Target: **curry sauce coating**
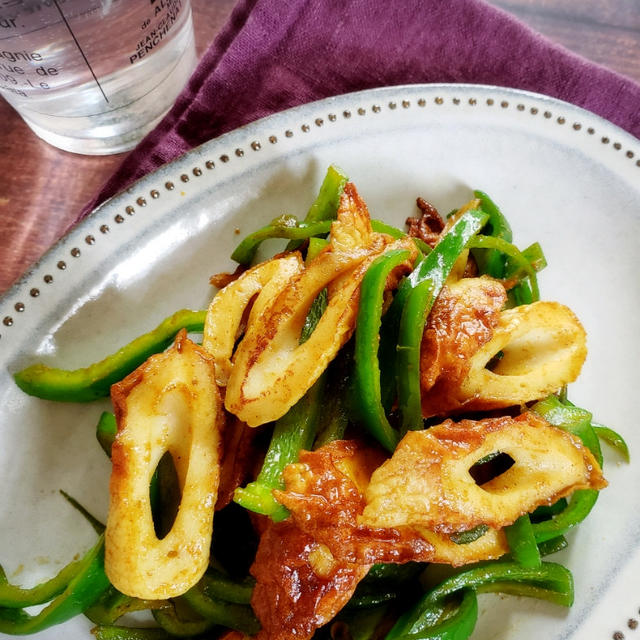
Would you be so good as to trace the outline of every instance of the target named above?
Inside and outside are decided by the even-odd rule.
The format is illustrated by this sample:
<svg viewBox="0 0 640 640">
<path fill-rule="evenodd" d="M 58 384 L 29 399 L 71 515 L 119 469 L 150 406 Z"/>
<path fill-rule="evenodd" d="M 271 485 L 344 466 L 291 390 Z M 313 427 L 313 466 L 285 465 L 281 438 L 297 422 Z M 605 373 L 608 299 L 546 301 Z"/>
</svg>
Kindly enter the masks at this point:
<svg viewBox="0 0 640 640">
<path fill-rule="evenodd" d="M 531 411 L 516 417 L 504 417 L 475 420 L 447 421 L 423 431 L 411 431 L 403 438 L 392 457 L 374 472 L 366 492 L 367 504 L 360 521 L 371 527 L 392 527 L 405 526 L 422 527 L 445 534 L 468 530 L 482 524 L 498 530 L 513 523 L 520 516 L 533 511 L 540 505 L 550 505 L 580 489 L 603 489 L 607 484 L 593 455 L 577 437 L 549 424 Z M 505 473 L 479 486 L 469 472 L 474 463 L 496 452 L 507 453 L 515 462 Z"/>
<path fill-rule="evenodd" d="M 373 526 L 362 519 L 367 505 L 366 494 L 373 470 L 379 467 L 383 455 L 380 451 L 357 441 L 335 441 L 313 452 L 301 452 L 301 462 L 290 465 L 283 471 L 287 490 L 275 492 L 276 498 L 290 509 L 292 519 L 298 527 L 326 546 L 336 557 L 367 563 L 377 562 L 400 563 L 419 561 L 451 564 L 457 566 L 479 561 L 498 558 L 509 550 L 503 531 L 491 529 L 477 541 L 462 545 L 456 544 L 445 534 L 421 525 Z"/>
<path fill-rule="evenodd" d="M 261 537 L 256 557 L 250 571 L 256 580 L 251 604 L 262 626 L 256 640 L 288 640 L 292 638 L 306 640 L 312 637 L 316 629 L 332 620 L 350 599 L 357 585 L 369 570 L 371 565 L 355 563 L 335 558 L 327 548 L 299 529 L 291 520 L 278 523 L 270 523 Z"/>
<path fill-rule="evenodd" d="M 469 371 L 471 356 L 491 339 L 507 297 L 505 289 L 501 283 L 486 276 L 475 278 L 464 278 L 443 288 L 434 305 L 424 330 L 421 346 L 421 379 L 423 416 L 429 417 L 462 408 L 463 403 L 458 400 L 456 392 Z"/>
<path fill-rule="evenodd" d="M 382 562 L 391 563 L 402 563 L 410 561 L 430 561 L 433 557 L 433 546 L 410 527 L 378 528 L 358 524 L 358 519 L 366 505 L 364 493 L 372 472 L 384 459 L 379 451 L 353 441 L 338 440 L 331 443 L 313 452 L 302 451 L 298 463 L 288 465 L 282 473 L 287 491 L 274 491 L 275 498 L 289 509 L 293 520 L 299 528 L 327 546 L 335 556 L 349 561 L 370 564 Z"/>
</svg>

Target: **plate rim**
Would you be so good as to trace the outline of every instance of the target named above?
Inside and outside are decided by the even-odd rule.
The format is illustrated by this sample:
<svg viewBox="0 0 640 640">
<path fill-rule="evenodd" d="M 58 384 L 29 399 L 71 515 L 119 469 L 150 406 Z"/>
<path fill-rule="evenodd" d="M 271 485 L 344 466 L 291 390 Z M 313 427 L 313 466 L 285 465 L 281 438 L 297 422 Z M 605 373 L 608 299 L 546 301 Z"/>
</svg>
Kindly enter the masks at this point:
<svg viewBox="0 0 640 640">
<path fill-rule="evenodd" d="M 640 140 L 611 122 L 581 107 L 541 94 L 491 85 L 459 84 L 442 84 L 424 84 L 400 85 L 341 94 L 272 114 L 226 133 L 200 145 L 144 176 L 94 209 L 59 240 L 0 298 L 1 303 L 13 302 L 12 296 L 24 292 L 25 302 L 29 301 L 29 288 L 32 278 L 47 261 L 64 251 L 64 258 L 70 265 L 68 240 L 71 235 L 78 233 L 78 242 L 102 215 L 120 213 L 124 214 L 126 203 L 135 204 L 139 193 L 144 189 L 144 196 L 153 204 L 153 197 L 149 199 L 150 189 L 160 188 L 169 172 L 174 180 L 182 170 L 189 173 L 194 164 L 202 164 L 209 149 L 215 150 L 216 156 L 223 150 L 235 160 L 232 143 L 242 139 L 245 154 L 251 154 L 249 143 L 252 135 L 268 135 L 267 124 L 295 120 L 298 128 L 305 113 L 314 113 L 324 105 L 340 105 L 377 96 L 398 95 L 400 99 L 410 94 L 411 100 L 421 91 L 428 91 L 430 99 L 440 90 L 448 101 L 455 94 L 468 99 L 470 92 L 492 93 L 495 97 L 508 96 L 527 98 L 539 104 L 548 104 L 553 111 L 553 118 L 566 117 L 565 130 L 571 127 L 570 113 L 581 115 L 583 129 L 591 123 L 599 128 L 598 133 L 607 135 L 626 144 L 612 162 L 617 162 L 626 150 L 634 149 L 633 165 L 637 162 L 640 172 Z M 194 195 L 213 187 L 219 179 L 210 173 L 211 178 L 194 188 Z M 59 287 L 47 292 L 54 302 L 62 292 Z M 223 176 L 220 180 L 235 179 L 236 172 L 233 168 L 231 177 Z M 124 231 L 127 239 L 135 238 L 135 234 Z M 35 309 L 36 316 L 41 317 L 43 311 Z M 547 136 L 551 140 L 557 139 L 552 132 Z M 107 246 L 119 244 L 106 241 Z M 153 217 L 153 205 L 148 212 Z M 501 105 L 497 104 L 493 107 L 499 110 Z M 398 103 L 397 107 L 400 111 L 403 107 Z M 76 265 L 76 269 L 82 269 L 82 265 Z M 516 111 L 515 101 L 511 108 Z M 555 125 L 553 130 L 562 130 Z M 176 190 L 181 186 L 176 182 Z M 285 134 L 278 131 L 278 136 Z M 108 254 L 113 249 L 107 248 Z M 460 118 L 466 117 L 461 113 Z"/>
<path fill-rule="evenodd" d="M 134 191 L 144 189 L 150 193 L 158 190 L 149 187 L 151 182 L 164 173 L 189 163 L 192 158 L 211 148 L 218 147 L 243 134 L 256 132 L 273 122 L 292 119 L 302 113 L 316 111 L 321 105 L 403 92 L 415 93 L 420 91 L 437 92 L 450 92 L 454 90 L 464 93 L 474 92 L 496 92 L 509 96 L 525 98 L 561 108 L 580 115 L 608 131 L 610 135 L 600 138 L 608 145 L 614 132 L 618 138 L 611 146 L 619 151 L 623 150 L 631 161 L 638 157 L 635 163 L 640 172 L 640 139 L 624 129 L 596 113 L 575 104 L 541 93 L 496 85 L 467 83 L 416 83 L 386 86 L 339 94 L 296 106 L 270 114 L 224 133 L 198 145 L 141 177 L 94 208 L 80 220 L 72 225 L 40 258 L 33 262 L 0 298 L 0 309 L 27 286 L 31 278 L 45 262 L 58 252 L 66 243 L 71 235 L 89 228 L 98 216 L 121 205 L 123 201 L 131 197 L 134 203 L 140 204 L 145 196 L 134 197 Z M 235 149 L 235 155 L 241 158 L 245 150 Z M 559 124 L 565 124 L 567 116 L 552 114 L 563 120 Z M 7 324 L 8 315 L 2 321 L 7 328 L 14 323 Z M 133 203 L 122 208 L 127 212 Z M 15 307 L 24 306 L 23 302 L 17 302 Z M 583 128 L 582 123 L 576 132 Z"/>
</svg>

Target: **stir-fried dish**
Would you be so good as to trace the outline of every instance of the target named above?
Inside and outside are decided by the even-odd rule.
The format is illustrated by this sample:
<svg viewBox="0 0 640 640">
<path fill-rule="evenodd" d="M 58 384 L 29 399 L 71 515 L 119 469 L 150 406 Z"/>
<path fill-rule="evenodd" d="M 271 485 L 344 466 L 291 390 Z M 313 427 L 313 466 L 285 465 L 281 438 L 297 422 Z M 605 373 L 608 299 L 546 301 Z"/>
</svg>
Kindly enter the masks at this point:
<svg viewBox="0 0 640 640">
<path fill-rule="evenodd" d="M 407 220 L 407 232 L 372 219 L 354 184 L 332 166 L 305 219 L 283 216 L 245 238 L 231 256 L 240 264 L 234 274 L 214 274 L 215 294 L 207 311 L 179 311 L 105 360 L 72 372 L 36 364 L 14 375 L 25 392 L 50 400 L 86 402 L 110 394 L 114 410 L 99 417 L 97 439 L 112 462 L 108 521 L 104 525 L 67 495 L 100 534 L 96 545 L 50 580 L 27 590 L 11 584 L 0 571 L 0 633 L 29 634 L 84 613 L 98 639 L 153 640 L 175 637 L 273 640 L 323 638 L 362 640 L 462 640 L 471 636 L 478 614 L 477 593 L 493 591 L 543 599 L 567 607 L 573 603 L 573 587 L 570 569 L 542 558 L 567 547 L 566 532 L 586 518 L 605 482 L 599 438 L 627 453 L 623 439 L 567 400 L 567 386 L 578 377 L 586 356 L 586 334 L 574 312 L 559 302 L 540 301 L 536 273 L 547 264 L 537 242 L 521 251 L 512 242 L 511 227 L 497 206 L 482 192 L 444 218 L 426 201 L 418 197 L 418 215 Z M 289 239 L 281 253 L 255 261 L 266 238 Z M 150 611 L 147 623 L 127 621 L 126 613 Z M 433 565 L 445 567 L 444 578 L 433 584 Z M 45 604 L 37 614 L 25 608 Z"/>
</svg>

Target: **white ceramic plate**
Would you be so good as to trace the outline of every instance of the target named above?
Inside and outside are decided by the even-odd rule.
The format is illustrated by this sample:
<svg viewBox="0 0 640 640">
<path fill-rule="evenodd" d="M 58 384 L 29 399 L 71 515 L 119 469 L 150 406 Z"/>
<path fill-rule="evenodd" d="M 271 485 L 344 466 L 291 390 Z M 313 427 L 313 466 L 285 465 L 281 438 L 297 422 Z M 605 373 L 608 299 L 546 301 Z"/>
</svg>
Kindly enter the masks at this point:
<svg viewBox="0 0 640 640">
<path fill-rule="evenodd" d="M 640 471 L 640 436 L 636 427 L 637 365 L 640 360 L 640 289 L 638 285 L 640 216 L 640 142 L 606 121 L 573 106 L 533 94 L 491 87 L 456 85 L 391 87 L 329 99 L 278 114 L 213 140 L 144 179 L 97 210 L 60 243 L 0 301 L 0 390 L 0 560 L 12 580 L 31 584 L 54 573 L 95 539 L 91 529 L 57 492 L 63 488 L 102 518 L 106 517 L 109 464 L 94 439 L 95 422 L 107 401 L 84 405 L 57 404 L 26 397 L 14 385 L 10 373 L 37 360 L 65 367 L 82 366 L 106 355 L 181 307 L 205 308 L 212 293 L 209 274 L 235 268 L 228 256 L 240 237 L 284 212 L 304 215 L 330 162 L 347 171 L 368 203 L 373 216 L 400 225 L 415 212 L 415 197 L 424 196 L 444 213 L 466 201 L 474 187 L 488 191 L 507 213 L 520 247 L 539 239 L 550 263 L 540 278 L 543 297 L 568 303 L 583 321 L 589 335 L 589 357 L 580 379 L 569 392 L 574 402 L 591 409 L 598 420 L 622 432 L 631 446 L 633 463 L 626 466 L 613 453 L 607 456 L 605 471 L 610 483 L 587 522 L 569 535 L 570 547 L 558 557 L 574 571 L 577 601 L 570 611 L 533 600 L 482 595 L 481 616 L 473 638 L 609 639 L 617 629 L 634 638 L 627 625 L 640 608 Z M 43 633 L 42 638 L 88 638 L 89 622 L 81 618 Z"/>
</svg>

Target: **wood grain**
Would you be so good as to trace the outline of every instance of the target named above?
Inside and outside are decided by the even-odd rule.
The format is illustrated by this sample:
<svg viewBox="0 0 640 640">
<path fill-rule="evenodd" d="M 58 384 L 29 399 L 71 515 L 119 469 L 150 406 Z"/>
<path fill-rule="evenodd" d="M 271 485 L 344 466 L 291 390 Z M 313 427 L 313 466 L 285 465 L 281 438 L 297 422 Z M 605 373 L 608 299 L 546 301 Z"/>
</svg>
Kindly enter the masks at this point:
<svg viewBox="0 0 640 640">
<path fill-rule="evenodd" d="M 113 172 L 122 160 L 123 155 L 92 157 L 75 155 L 53 148 L 36 137 L 7 103 L 0 99 L 0 250 L 2 257 L 0 264 L 0 292 L 4 291 L 65 232 L 83 206 Z M 514 15 L 552 40 L 583 56 L 640 82 L 640 4 L 639 0 L 523 0 L 494 0 L 493 4 Z M 206 48 L 226 21 L 236 0 L 191 0 L 195 15 L 196 41 L 200 53 Z"/>
<path fill-rule="evenodd" d="M 0 97 L 0 242 L 0 292 L 7 290 L 14 281 L 49 249 L 63 235 L 92 196 L 115 170 L 126 154 L 106 156 L 83 156 L 66 152 L 53 147 L 36 137 L 13 109 Z M 227 20 L 236 0 L 192 0 L 197 51 L 200 56 Z"/>
</svg>

